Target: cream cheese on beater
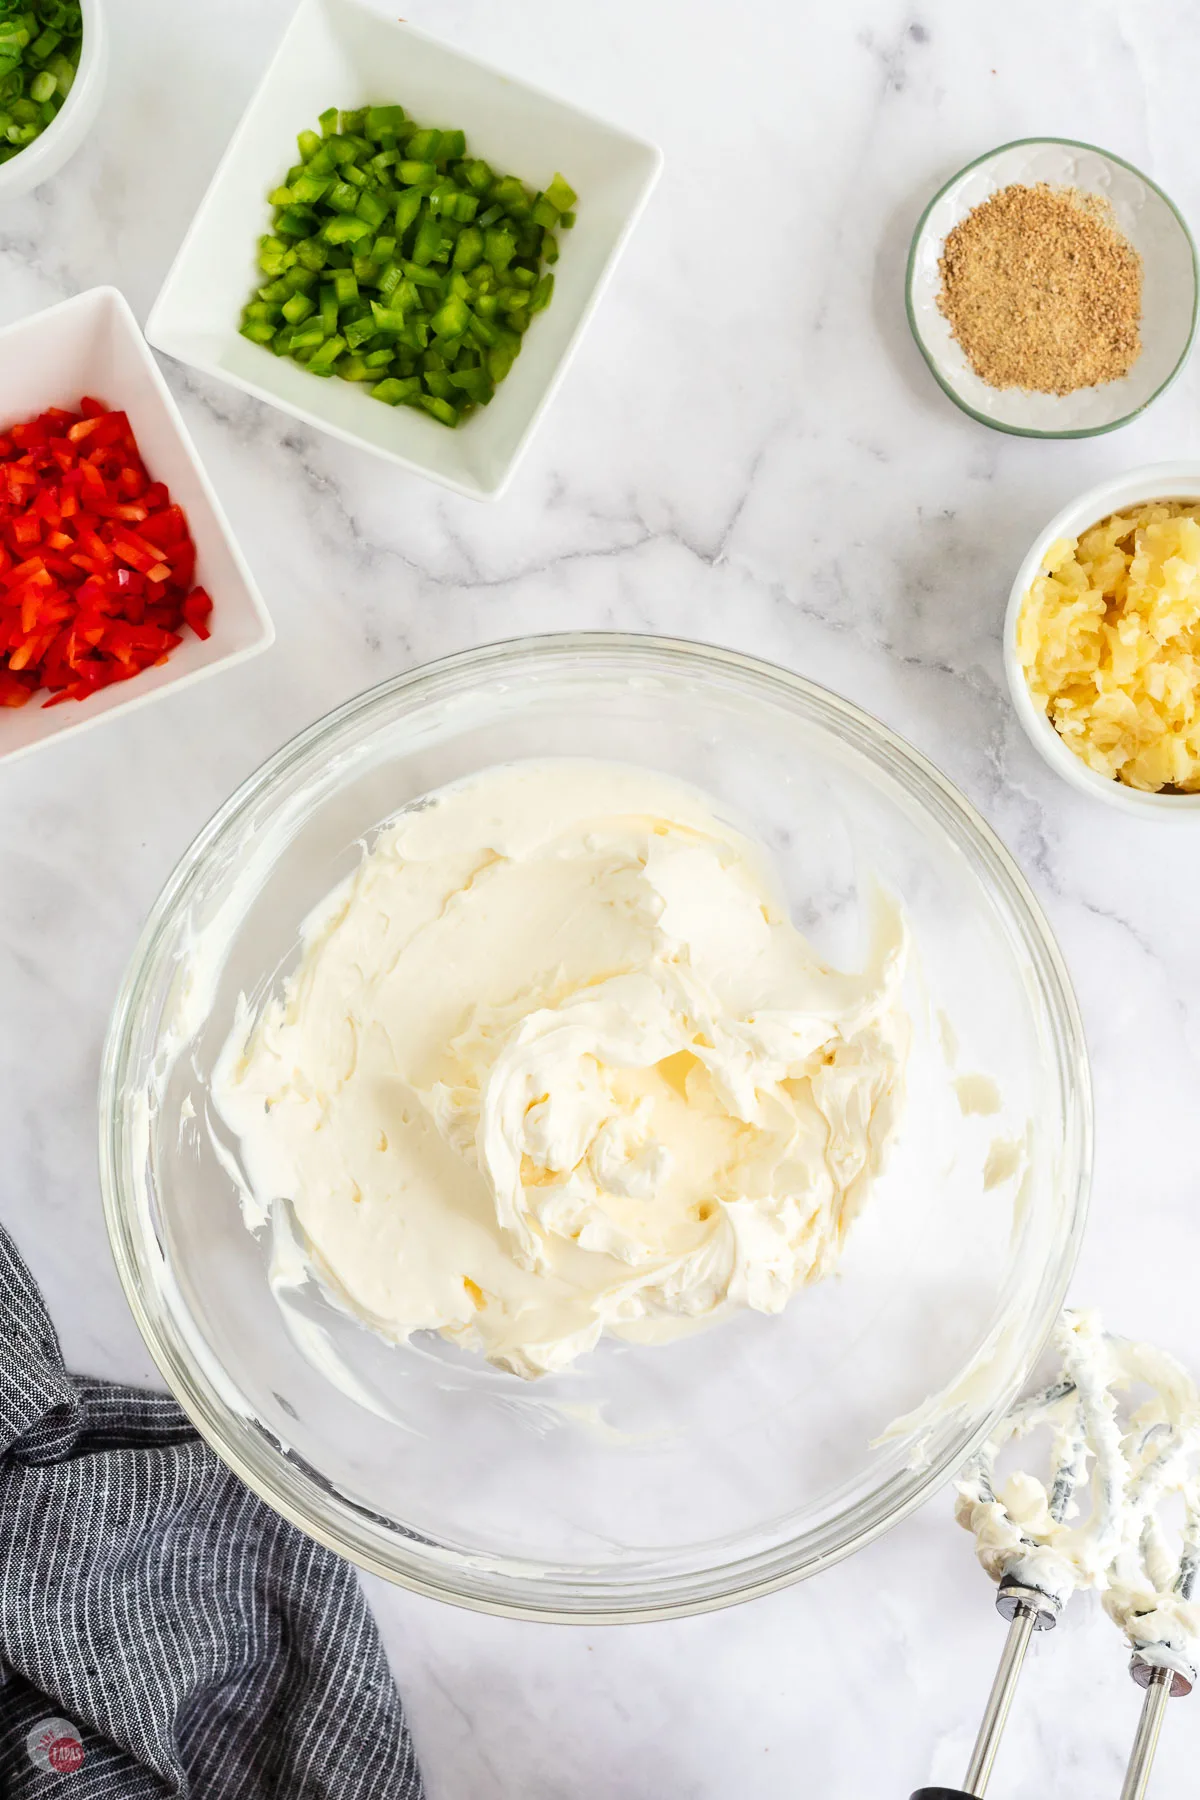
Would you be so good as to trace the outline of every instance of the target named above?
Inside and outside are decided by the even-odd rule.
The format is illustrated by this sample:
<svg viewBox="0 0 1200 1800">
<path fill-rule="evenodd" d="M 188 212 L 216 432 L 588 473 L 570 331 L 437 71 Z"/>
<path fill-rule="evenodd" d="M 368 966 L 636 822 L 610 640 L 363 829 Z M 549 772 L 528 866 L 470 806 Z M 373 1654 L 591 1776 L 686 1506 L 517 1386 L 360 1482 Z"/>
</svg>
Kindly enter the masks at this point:
<svg viewBox="0 0 1200 1800">
<path fill-rule="evenodd" d="M 1178 1669 L 1192 1681 L 1200 1661 L 1200 1605 L 1194 1597 L 1200 1560 L 1200 1394 L 1188 1373 L 1166 1351 L 1106 1334 L 1094 1312 L 1065 1312 L 1055 1332 L 1063 1372 L 1049 1386 L 1017 1403 L 958 1483 L 957 1518 L 975 1536 L 979 1562 L 996 1582 L 1008 1577 L 1051 1596 L 1061 1605 L 1078 1588 L 1093 1588 L 1142 1660 Z M 1048 1425 L 1051 1433 L 1049 1484 L 1019 1469 L 999 1483 L 994 1476 L 1002 1447 Z M 1181 1542 L 1173 1546 L 1160 1514 L 1174 1498 L 1179 1502 Z M 1146 1397 L 1121 1413 L 1126 1396 L 1140 1392 Z M 1085 1512 L 1078 1496 L 1090 1488 L 1090 1504 Z"/>
<path fill-rule="evenodd" d="M 829 970 L 790 922 L 764 851 L 714 816 L 703 796 L 671 778 L 633 767 L 566 759 L 499 766 L 432 794 L 382 829 L 357 869 L 306 922 L 299 966 L 255 1021 L 244 1002 L 213 1079 L 214 1104 L 235 1133 L 258 1215 L 287 1204 L 290 1228 L 318 1279 L 362 1321 L 396 1342 L 430 1329 L 527 1378 L 566 1367 L 607 1333 L 658 1344 L 745 1308 L 775 1314 L 801 1286 L 829 1274 L 881 1161 L 901 1095 L 909 1026 L 900 999 L 907 940 L 897 907 L 880 896 L 867 966 L 857 975 Z"/>
</svg>

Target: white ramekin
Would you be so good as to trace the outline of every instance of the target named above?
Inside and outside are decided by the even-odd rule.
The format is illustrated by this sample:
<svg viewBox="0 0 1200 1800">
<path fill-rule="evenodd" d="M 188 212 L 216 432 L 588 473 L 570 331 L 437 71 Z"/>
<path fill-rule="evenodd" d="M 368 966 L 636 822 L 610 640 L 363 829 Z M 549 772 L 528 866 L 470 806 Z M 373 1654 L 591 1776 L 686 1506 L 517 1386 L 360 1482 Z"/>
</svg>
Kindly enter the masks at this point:
<svg viewBox="0 0 1200 1800">
<path fill-rule="evenodd" d="M 58 172 L 79 147 L 97 119 L 103 95 L 108 65 L 108 30 L 103 0 L 81 0 L 83 28 L 80 62 L 71 91 L 55 119 L 32 143 L 0 167 L 0 202 L 28 194 Z"/>
<path fill-rule="evenodd" d="M 1060 537 L 1075 538 L 1106 517 L 1125 508 L 1160 500 L 1176 500 L 1200 504 L 1200 461 L 1179 461 L 1149 465 L 1123 474 L 1086 491 L 1057 514 L 1038 537 L 1018 570 L 1010 596 L 1004 627 L 1005 668 L 1016 713 L 1029 738 L 1047 763 L 1080 791 L 1141 817 L 1200 819 L 1200 794 L 1145 793 L 1095 772 L 1071 750 L 1033 700 L 1017 651 L 1017 624 L 1024 596 L 1040 571 L 1048 549 Z"/>
</svg>

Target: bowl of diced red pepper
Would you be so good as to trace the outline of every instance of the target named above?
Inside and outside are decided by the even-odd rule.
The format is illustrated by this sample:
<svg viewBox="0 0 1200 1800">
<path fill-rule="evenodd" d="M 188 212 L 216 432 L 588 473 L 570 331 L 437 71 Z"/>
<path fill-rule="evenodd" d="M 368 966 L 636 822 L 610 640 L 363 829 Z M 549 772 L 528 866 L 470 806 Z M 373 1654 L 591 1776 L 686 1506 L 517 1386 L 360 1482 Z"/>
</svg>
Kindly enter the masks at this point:
<svg viewBox="0 0 1200 1800">
<path fill-rule="evenodd" d="M 0 706 L 24 706 L 45 690 L 44 706 L 83 699 L 114 682 L 127 680 L 165 659 L 180 645 L 185 628 L 207 640 L 212 599 L 195 581 L 196 551 L 184 512 L 161 481 L 152 481 L 143 463 L 126 413 L 86 395 L 75 414 L 55 407 L 0 434 Z"/>
<path fill-rule="evenodd" d="M 0 760 L 262 650 L 274 637 L 261 599 L 154 359 L 124 299 L 114 288 L 95 289 L 0 331 Z"/>
</svg>

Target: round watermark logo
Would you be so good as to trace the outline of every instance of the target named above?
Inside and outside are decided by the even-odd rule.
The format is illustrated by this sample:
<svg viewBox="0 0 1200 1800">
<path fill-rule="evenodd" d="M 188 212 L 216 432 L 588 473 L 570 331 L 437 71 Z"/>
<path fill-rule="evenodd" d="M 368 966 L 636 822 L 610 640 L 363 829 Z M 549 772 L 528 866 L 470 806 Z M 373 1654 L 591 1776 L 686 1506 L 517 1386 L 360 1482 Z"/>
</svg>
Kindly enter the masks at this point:
<svg viewBox="0 0 1200 1800">
<path fill-rule="evenodd" d="M 49 1718 L 39 1722 L 27 1733 L 26 1744 L 28 1756 L 35 1767 L 51 1773 L 70 1773 L 79 1769 L 84 1760 L 84 1746 L 79 1732 L 74 1724 L 59 1718 Z"/>
</svg>

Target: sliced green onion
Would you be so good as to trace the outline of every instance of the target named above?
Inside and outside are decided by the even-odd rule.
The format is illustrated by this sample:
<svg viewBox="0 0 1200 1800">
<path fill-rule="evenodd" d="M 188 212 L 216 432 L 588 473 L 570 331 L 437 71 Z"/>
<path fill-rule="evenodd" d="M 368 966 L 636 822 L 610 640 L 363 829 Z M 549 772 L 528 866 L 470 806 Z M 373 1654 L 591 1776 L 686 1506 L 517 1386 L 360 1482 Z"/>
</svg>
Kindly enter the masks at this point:
<svg viewBox="0 0 1200 1800">
<path fill-rule="evenodd" d="M 0 162 L 10 159 L 52 124 L 73 86 L 82 46 L 83 21 L 79 0 L 0 0 L 0 115 Z"/>
</svg>

